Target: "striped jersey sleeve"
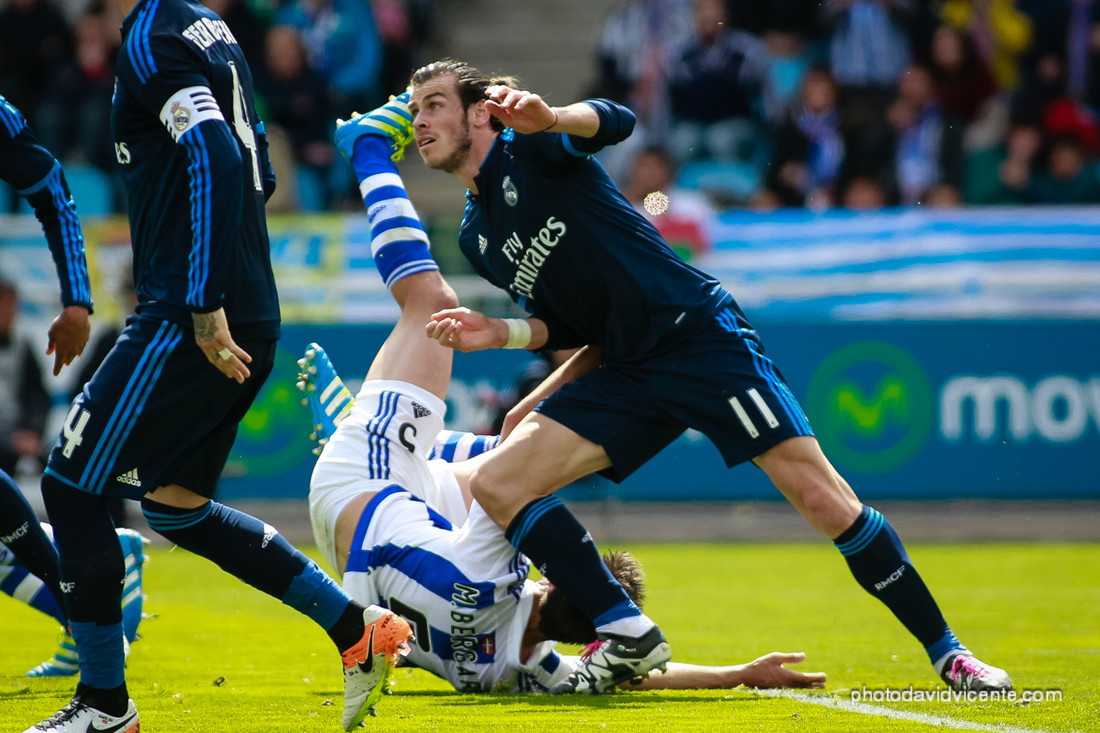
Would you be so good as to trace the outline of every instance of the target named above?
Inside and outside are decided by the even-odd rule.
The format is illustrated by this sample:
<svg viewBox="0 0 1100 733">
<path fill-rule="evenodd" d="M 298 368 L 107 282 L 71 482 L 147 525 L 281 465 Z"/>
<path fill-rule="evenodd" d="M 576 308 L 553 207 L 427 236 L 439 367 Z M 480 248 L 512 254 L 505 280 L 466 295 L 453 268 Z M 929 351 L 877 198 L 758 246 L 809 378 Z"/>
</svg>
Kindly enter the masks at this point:
<svg viewBox="0 0 1100 733">
<path fill-rule="evenodd" d="M 76 207 L 60 164 L 49 151 L 44 148 L 30 130 L 23 115 L 4 97 L 0 95 L 0 177 L 28 200 L 41 224 L 56 267 L 63 306 L 80 305 L 92 310 L 92 298 L 82 228 L 77 215 Z"/>
<path fill-rule="evenodd" d="M 438 434 L 428 459 L 438 459 L 453 463 L 471 458 L 496 447 L 500 440 L 500 435 L 481 435 L 463 431 L 441 430 Z"/>
</svg>

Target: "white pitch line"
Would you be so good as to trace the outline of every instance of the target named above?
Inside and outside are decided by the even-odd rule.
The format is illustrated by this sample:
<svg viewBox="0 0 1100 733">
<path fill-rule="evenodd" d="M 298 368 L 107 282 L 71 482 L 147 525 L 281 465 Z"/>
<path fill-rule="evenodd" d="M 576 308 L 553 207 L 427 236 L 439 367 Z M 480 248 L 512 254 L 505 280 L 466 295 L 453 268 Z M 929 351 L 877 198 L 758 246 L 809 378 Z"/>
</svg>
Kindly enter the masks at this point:
<svg viewBox="0 0 1100 733">
<path fill-rule="evenodd" d="M 780 689 L 758 689 L 757 693 L 764 696 L 785 698 L 799 702 L 843 711 L 931 725 L 951 729 L 981 731 L 985 733 L 1053 733 L 1047 730 L 1026 728 L 1010 725 L 986 724 L 933 714 L 900 710 L 847 700 L 831 696 L 820 696 Z"/>
</svg>

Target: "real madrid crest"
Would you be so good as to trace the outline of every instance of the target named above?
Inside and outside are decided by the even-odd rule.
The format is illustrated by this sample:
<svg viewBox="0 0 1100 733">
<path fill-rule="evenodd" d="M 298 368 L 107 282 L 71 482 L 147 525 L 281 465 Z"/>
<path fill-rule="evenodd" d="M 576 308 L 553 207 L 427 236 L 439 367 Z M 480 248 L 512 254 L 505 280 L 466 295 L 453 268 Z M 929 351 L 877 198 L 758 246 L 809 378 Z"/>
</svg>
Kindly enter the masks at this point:
<svg viewBox="0 0 1100 733">
<path fill-rule="evenodd" d="M 171 116 L 174 127 L 180 132 L 185 131 L 189 126 L 191 119 L 191 111 L 187 108 L 183 106 L 178 102 L 174 102 L 171 108 Z"/>
<path fill-rule="evenodd" d="M 505 202 L 510 206 L 515 206 L 518 201 L 518 192 L 515 186 L 512 182 L 509 176 L 505 176 L 503 180 L 503 193 Z"/>
</svg>

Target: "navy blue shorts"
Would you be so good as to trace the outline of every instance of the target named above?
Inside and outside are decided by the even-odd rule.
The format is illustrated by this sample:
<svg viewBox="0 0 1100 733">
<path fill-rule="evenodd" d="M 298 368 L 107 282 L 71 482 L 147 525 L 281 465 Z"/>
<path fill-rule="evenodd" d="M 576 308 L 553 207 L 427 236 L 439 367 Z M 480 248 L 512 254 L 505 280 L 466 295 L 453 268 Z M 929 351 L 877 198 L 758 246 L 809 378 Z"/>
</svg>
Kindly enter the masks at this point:
<svg viewBox="0 0 1100 733">
<path fill-rule="evenodd" d="M 755 332 L 734 305 L 722 311 L 712 321 L 676 343 L 635 358 L 610 360 L 598 369 L 567 384 L 544 401 L 536 410 L 604 448 L 613 465 L 601 474 L 615 481 L 622 481 L 689 428 L 700 430 L 715 444 L 729 467 L 752 459 L 788 438 L 813 434 L 805 414 L 772 361 L 767 356 Z"/>
<path fill-rule="evenodd" d="M 272 369 L 276 344 L 274 339 L 253 340 L 243 339 L 237 342 L 254 360 L 248 366 L 252 375 L 241 384 L 219 372 L 196 345 L 193 333 L 177 324 L 151 319 L 131 318 L 111 351 L 71 407 L 63 426 L 59 442 L 51 451 L 46 472 L 69 486 L 96 494 L 137 498 L 161 486 L 174 484 L 211 498 L 234 441 L 238 426 Z"/>
</svg>

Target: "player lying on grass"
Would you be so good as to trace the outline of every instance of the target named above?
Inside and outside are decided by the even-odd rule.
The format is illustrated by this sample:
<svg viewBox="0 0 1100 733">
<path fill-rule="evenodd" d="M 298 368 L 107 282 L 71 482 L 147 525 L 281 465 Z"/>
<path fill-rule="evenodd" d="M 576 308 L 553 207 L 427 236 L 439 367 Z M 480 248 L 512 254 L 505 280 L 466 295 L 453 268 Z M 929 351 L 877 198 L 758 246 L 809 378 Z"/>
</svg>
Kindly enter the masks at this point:
<svg viewBox="0 0 1100 733">
<path fill-rule="evenodd" d="M 32 517 L 18 531 L 0 538 L 0 591 L 53 618 L 63 627 L 63 634 L 57 649 L 52 657 L 26 672 L 27 677 L 74 676 L 79 670 L 79 660 L 56 584 L 49 583 L 17 556 L 8 543 L 16 543 L 33 533 L 41 535 L 43 548 L 37 555 L 43 555 L 35 565 L 48 567 L 51 561 L 54 569 L 51 577 L 56 578 L 57 555 L 52 542 L 52 528 L 47 524 L 38 524 L 32 509 L 14 483 L 6 474 L 0 473 L 0 514 L 16 514 Z M 142 545 L 147 542 L 137 531 L 126 529 L 116 530 L 123 553 L 126 571 L 122 596 L 123 633 L 127 644 L 135 641 L 143 613 L 142 575 L 145 558 Z"/>
<path fill-rule="evenodd" d="M 371 221 L 372 248 L 380 271 L 402 311 L 398 322 L 373 361 L 357 398 L 352 400 L 320 346 L 312 345 L 302 361 L 302 386 L 313 409 L 315 429 L 324 445 L 310 484 L 310 514 L 315 537 L 324 557 L 339 573 L 350 596 L 388 607 L 408 619 L 416 636 L 407 660 L 451 682 L 459 691 L 547 690 L 581 665 L 580 658 L 558 655 L 550 638 L 583 643 L 596 639 L 595 626 L 546 581 L 529 581 L 529 564 L 469 494 L 468 479 L 496 438 L 441 432 L 453 358 L 451 350 L 423 336 L 423 325 L 432 312 L 455 304 L 456 296 L 440 274 L 428 249 L 428 240 L 392 162 L 388 136 L 380 134 L 392 109 L 384 108 L 337 129 L 337 144 L 356 168 Z M 806 675 L 784 668 L 782 664 L 801 661 L 802 654 L 773 654 L 734 668 L 674 664 L 639 687 L 821 686 L 824 674 Z M 636 564 L 627 554 L 609 560 L 640 598 L 641 584 Z M 428 461 L 433 452 L 457 462 Z"/>
<path fill-rule="evenodd" d="M 596 638 L 595 626 L 547 579 L 529 580 L 530 563 L 509 544 L 500 530 L 471 499 L 467 483 L 480 454 L 496 445 L 497 437 L 442 430 L 445 407 L 442 398 L 401 379 L 399 369 L 387 369 L 384 377 L 368 378 L 354 401 L 321 347 L 312 343 L 300 363 L 303 372 L 299 384 L 312 408 L 315 434 L 325 446 L 311 480 L 310 505 L 315 538 L 326 560 L 339 570 L 348 593 L 361 602 L 385 605 L 407 618 L 416 636 L 405 662 L 441 677 L 463 692 L 545 692 L 580 666 L 582 657 L 558 654 L 555 641 L 584 645 Z M 772 652 L 743 665 L 708 666 L 671 662 L 645 679 L 621 685 L 624 689 L 690 689 L 748 687 L 824 687 L 824 673 L 800 673 L 783 666 L 802 662 L 805 654 Z M 641 566 L 629 552 L 605 554 L 605 565 L 640 606 L 645 596 Z M 403 350 L 391 335 L 379 355 Z"/>
</svg>

